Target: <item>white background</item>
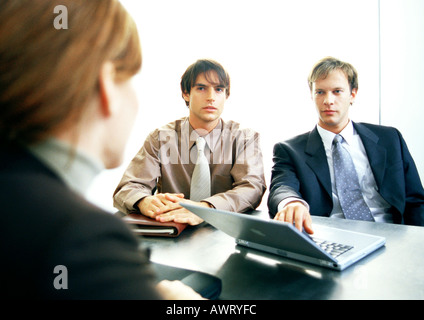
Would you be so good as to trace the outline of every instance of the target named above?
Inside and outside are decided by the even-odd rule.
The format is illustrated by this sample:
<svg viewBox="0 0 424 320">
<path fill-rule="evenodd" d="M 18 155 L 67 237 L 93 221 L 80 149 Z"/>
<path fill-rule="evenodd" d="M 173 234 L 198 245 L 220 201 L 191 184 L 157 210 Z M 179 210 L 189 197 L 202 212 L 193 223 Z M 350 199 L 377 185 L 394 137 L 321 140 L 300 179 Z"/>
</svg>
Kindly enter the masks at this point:
<svg viewBox="0 0 424 320">
<path fill-rule="evenodd" d="M 181 77 L 187 67 L 201 57 L 216 59 L 229 71 L 231 78 L 231 94 L 225 106 L 223 119 L 236 121 L 261 133 L 266 178 L 269 186 L 272 163 L 272 147 L 277 142 L 311 130 L 317 122 L 317 115 L 311 99 L 306 79 L 314 63 L 325 56 L 333 56 L 352 63 L 359 71 L 359 93 L 351 112 L 351 120 L 395 126 L 402 132 L 416 161 L 422 177 L 424 174 L 424 152 L 421 141 L 424 136 L 421 121 L 424 117 L 424 101 L 421 92 L 424 88 L 424 36 L 424 0 L 295 0 L 218 0 L 210 1 L 188 0 L 122 0 L 138 25 L 142 45 L 143 57 L 142 71 L 134 80 L 139 97 L 140 107 L 135 126 L 127 146 L 125 160 L 121 167 L 103 173 L 97 178 L 89 192 L 89 199 L 112 212 L 112 194 L 128 164 L 142 145 L 148 133 L 158 127 L 188 114 L 179 86 Z M 267 193 L 260 208 L 265 209 Z"/>
</svg>

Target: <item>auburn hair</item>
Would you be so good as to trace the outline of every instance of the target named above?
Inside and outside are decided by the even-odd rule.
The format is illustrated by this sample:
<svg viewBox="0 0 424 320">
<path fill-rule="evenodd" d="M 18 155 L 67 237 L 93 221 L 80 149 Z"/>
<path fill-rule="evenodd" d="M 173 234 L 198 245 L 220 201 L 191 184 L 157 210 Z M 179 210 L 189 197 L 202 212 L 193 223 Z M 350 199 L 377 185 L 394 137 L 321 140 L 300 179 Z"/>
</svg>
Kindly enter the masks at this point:
<svg viewBox="0 0 424 320">
<path fill-rule="evenodd" d="M 77 122 L 86 110 L 89 101 L 99 89 L 99 76 L 102 65 L 109 61 L 115 65 L 115 81 L 124 81 L 134 75 L 140 70 L 142 61 L 141 49 L 136 25 L 128 13 L 117 0 L 44 0 L 40 1 L 26 0 L 1 0 L 0 5 L 0 141 L 30 144 L 43 140 L 67 123 Z M 57 29 L 54 24 L 55 18 L 59 15 L 53 11 L 59 5 L 67 8 L 67 29 Z"/>
</svg>

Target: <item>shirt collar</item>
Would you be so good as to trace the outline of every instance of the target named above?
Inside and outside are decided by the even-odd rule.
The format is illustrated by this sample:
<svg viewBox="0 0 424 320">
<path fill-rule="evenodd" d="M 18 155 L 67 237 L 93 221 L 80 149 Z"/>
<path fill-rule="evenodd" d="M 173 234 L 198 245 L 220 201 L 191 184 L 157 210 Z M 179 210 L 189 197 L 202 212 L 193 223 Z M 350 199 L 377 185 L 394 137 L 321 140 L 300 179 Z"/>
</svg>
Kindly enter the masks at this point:
<svg viewBox="0 0 424 320">
<path fill-rule="evenodd" d="M 322 140 L 325 148 L 327 149 L 331 149 L 334 138 L 336 134 L 323 128 L 318 125 L 317 124 L 317 129 L 319 134 L 320 134 Z M 352 121 L 349 120 L 349 122 L 345 128 L 339 133 L 349 145 L 351 145 L 353 141 L 355 135 L 357 134 L 352 122 Z"/>
<path fill-rule="evenodd" d="M 210 132 L 208 134 L 204 135 L 203 136 L 210 151 L 213 152 L 217 143 L 221 136 L 223 129 L 223 120 L 220 118 L 218 123 L 216 127 Z M 189 118 L 187 117 L 182 125 L 182 132 L 188 132 L 189 136 L 188 135 L 189 143 L 189 150 L 193 147 L 198 137 L 200 136 L 198 132 L 192 128 L 191 124 L 189 122 Z"/>
<path fill-rule="evenodd" d="M 99 161 L 78 150 L 74 149 L 71 145 L 53 138 L 51 138 L 39 144 L 29 147 L 29 151 L 53 171 L 73 190 L 80 194 L 84 195 L 87 191 L 92 181 L 104 168 L 103 164 Z"/>
</svg>

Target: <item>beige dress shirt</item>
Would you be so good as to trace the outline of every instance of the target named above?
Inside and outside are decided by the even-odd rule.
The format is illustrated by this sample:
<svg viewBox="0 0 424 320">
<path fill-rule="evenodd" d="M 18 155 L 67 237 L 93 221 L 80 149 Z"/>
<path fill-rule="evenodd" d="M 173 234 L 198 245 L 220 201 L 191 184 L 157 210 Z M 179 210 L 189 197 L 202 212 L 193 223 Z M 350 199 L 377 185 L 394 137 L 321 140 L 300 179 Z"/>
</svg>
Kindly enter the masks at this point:
<svg viewBox="0 0 424 320">
<path fill-rule="evenodd" d="M 195 142 L 199 134 L 191 126 L 187 118 L 182 118 L 153 131 L 147 138 L 143 146 L 130 163 L 114 193 L 114 206 L 119 210 L 126 213 L 138 211 L 136 205 L 139 200 L 156 192 L 161 193 L 183 193 L 186 199 L 190 199 L 190 183 L 196 160 L 197 150 Z M 243 212 L 257 208 L 261 201 L 266 188 L 262 155 L 258 133 L 250 129 L 242 129 L 237 122 L 221 120 L 216 128 L 206 135 L 203 135 L 207 143 L 205 153 L 209 161 L 211 176 L 211 197 L 203 200 L 211 204 L 218 209 L 236 212 Z"/>
</svg>

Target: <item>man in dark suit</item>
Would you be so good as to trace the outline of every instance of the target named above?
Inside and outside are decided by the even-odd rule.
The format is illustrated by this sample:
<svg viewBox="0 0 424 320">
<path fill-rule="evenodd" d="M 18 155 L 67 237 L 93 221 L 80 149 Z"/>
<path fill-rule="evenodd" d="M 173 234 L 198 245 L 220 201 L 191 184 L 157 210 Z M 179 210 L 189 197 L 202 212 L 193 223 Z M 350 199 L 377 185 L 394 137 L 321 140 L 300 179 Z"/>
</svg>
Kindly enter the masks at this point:
<svg viewBox="0 0 424 320">
<path fill-rule="evenodd" d="M 379 222 L 401 223 L 420 226 L 424 226 L 424 191 L 415 164 L 399 131 L 390 127 L 352 122 L 349 118 L 349 109 L 355 99 L 358 89 L 357 71 L 350 64 L 328 57 L 318 62 L 314 67 L 309 77 L 309 82 L 312 98 L 316 106 L 319 117 L 318 125 L 311 131 L 275 145 L 274 150 L 274 162 L 268 204 L 270 215 L 275 219 L 294 223 L 300 231 L 304 226 L 305 231 L 313 233 L 310 215 L 345 217 L 340 201 L 340 195 L 337 191 L 333 166 L 332 143 L 336 135 L 341 135 L 344 140 L 342 145 L 351 155 L 358 178 L 362 195 L 372 215 L 372 220 Z"/>
</svg>

